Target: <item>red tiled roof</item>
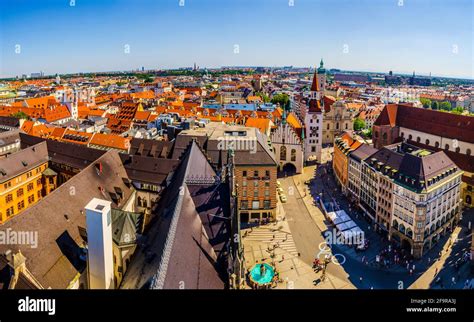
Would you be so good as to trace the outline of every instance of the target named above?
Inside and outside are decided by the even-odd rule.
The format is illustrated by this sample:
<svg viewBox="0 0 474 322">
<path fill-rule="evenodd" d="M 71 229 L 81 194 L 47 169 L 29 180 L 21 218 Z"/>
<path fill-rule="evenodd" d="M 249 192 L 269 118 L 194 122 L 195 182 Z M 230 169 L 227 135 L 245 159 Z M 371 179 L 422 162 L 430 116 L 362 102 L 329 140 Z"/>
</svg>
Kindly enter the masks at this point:
<svg viewBox="0 0 474 322">
<path fill-rule="evenodd" d="M 401 104 L 388 104 L 384 109 L 374 124 L 375 125 L 383 125 L 398 126 L 407 128 L 430 134 L 437 135 L 470 143 L 474 143 L 474 117 L 438 111 L 429 109 L 419 108 Z"/>
</svg>

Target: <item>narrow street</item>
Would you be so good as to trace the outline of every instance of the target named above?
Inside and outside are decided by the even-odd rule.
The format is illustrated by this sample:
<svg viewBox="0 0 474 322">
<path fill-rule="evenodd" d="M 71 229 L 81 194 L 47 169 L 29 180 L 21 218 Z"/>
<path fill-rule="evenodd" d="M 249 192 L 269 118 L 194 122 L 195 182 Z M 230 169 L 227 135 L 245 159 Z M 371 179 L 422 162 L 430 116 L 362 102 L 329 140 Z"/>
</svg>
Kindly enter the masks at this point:
<svg viewBox="0 0 474 322">
<path fill-rule="evenodd" d="M 321 251 L 319 245 L 325 242 L 321 231 L 312 218 L 298 190 L 294 185 L 292 176 L 280 179 L 283 190 L 287 194 L 288 200 L 283 206 L 285 210 L 290 229 L 292 232 L 294 241 L 301 258 L 307 264 L 312 265 L 313 261 Z M 344 281 L 349 282 L 349 276 L 340 265 L 330 263 L 327 269 L 327 273 L 335 277 Z M 321 254 L 319 258 L 323 258 L 325 254 Z"/>
</svg>

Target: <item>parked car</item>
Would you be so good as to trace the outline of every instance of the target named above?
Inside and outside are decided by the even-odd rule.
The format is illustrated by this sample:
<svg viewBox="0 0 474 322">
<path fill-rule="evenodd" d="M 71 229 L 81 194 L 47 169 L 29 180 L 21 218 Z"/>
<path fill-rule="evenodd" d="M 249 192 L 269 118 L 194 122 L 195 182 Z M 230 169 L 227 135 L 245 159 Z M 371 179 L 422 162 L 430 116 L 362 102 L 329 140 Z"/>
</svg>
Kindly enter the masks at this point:
<svg viewBox="0 0 474 322">
<path fill-rule="evenodd" d="M 287 198 L 285 194 L 281 194 L 280 197 L 280 199 L 282 203 L 286 203 L 287 202 Z"/>
</svg>

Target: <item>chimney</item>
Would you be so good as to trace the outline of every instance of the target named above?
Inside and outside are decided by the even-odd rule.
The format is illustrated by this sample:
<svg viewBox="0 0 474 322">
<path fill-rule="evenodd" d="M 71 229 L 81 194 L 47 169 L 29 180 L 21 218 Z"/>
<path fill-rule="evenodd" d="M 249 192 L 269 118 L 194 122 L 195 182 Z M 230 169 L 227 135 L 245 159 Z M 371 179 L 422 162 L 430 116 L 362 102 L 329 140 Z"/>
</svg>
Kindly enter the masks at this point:
<svg viewBox="0 0 474 322">
<path fill-rule="evenodd" d="M 88 241 L 88 267 L 89 289 L 112 289 L 115 287 L 114 282 L 114 268 L 113 257 L 112 234 L 111 209 L 111 202 L 109 201 L 94 198 L 86 205 L 86 222 Z"/>
</svg>

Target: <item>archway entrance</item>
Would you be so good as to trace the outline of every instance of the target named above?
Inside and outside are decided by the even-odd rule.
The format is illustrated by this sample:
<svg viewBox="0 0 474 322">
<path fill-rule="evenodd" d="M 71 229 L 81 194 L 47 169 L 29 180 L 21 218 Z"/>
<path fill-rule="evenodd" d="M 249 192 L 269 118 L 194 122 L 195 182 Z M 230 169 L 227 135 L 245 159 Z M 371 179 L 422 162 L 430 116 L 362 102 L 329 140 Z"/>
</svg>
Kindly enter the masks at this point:
<svg viewBox="0 0 474 322">
<path fill-rule="evenodd" d="M 466 196 L 465 200 L 466 204 L 471 205 L 472 201 L 472 199 L 470 195 L 466 195 Z"/>
<path fill-rule="evenodd" d="M 278 177 L 292 176 L 296 174 L 296 167 L 291 163 L 288 163 L 284 164 L 280 171 L 279 170 Z"/>
<path fill-rule="evenodd" d="M 402 250 L 403 248 L 409 255 L 411 252 L 411 243 L 406 239 L 402 239 L 401 246 Z"/>
</svg>

